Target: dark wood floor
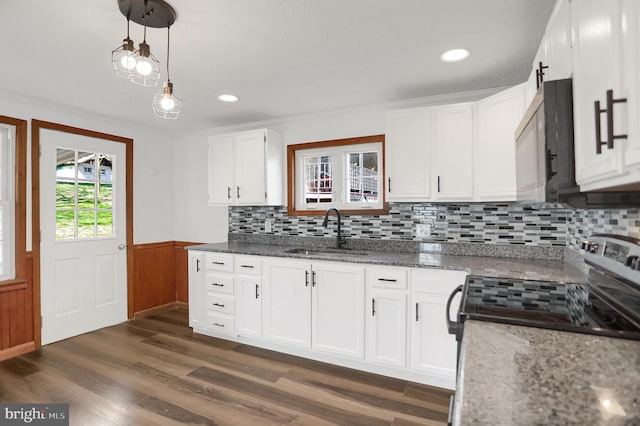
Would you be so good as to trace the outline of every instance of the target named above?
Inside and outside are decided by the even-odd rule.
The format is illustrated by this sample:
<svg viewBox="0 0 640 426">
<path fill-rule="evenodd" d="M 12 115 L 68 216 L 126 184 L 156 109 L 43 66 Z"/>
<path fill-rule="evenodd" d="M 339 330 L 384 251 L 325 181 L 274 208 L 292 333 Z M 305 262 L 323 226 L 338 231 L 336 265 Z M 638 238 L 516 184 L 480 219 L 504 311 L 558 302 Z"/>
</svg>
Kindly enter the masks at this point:
<svg viewBox="0 0 640 426">
<path fill-rule="evenodd" d="M 0 362 L 0 402 L 55 402 L 70 403 L 71 425 L 166 425 L 177 424 L 230 425 L 274 425 L 278 424 L 319 425 L 441 425 L 446 423 L 450 391 L 352 370 L 213 338 L 193 334 L 187 326 L 187 310 L 175 309 L 155 316 L 108 328 L 49 345 L 29 354 Z"/>
</svg>

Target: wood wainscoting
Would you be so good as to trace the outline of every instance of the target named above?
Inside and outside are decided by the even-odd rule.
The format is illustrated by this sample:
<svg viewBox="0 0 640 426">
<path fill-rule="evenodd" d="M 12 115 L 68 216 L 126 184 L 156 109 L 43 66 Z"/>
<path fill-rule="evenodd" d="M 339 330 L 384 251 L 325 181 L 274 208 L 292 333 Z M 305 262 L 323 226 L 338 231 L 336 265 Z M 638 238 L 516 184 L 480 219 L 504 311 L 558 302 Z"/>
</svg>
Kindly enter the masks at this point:
<svg viewBox="0 0 640 426">
<path fill-rule="evenodd" d="M 18 280 L 14 283 L 0 286 L 0 360 L 2 360 L 35 350 L 33 311 L 33 288 L 32 269 L 33 258 L 31 253 L 27 253 L 25 260 L 26 265 L 25 269 L 26 275 L 25 279 Z"/>
<path fill-rule="evenodd" d="M 133 300 L 129 303 L 133 307 L 129 313 L 129 319 L 139 317 L 141 312 L 153 312 L 164 307 L 171 308 L 177 302 L 188 303 L 188 256 L 183 247 L 199 243 L 171 241 L 157 243 L 137 244 L 133 246 L 133 262 L 134 266 L 133 287 Z"/>
</svg>

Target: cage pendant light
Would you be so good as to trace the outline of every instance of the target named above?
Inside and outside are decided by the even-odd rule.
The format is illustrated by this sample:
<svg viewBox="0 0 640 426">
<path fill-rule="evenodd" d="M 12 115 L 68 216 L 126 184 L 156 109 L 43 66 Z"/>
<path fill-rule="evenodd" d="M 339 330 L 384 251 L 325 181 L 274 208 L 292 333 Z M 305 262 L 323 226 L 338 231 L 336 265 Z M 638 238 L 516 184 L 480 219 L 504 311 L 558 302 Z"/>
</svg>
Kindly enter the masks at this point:
<svg viewBox="0 0 640 426">
<path fill-rule="evenodd" d="M 135 66 L 135 60 L 132 55 L 135 53 L 133 42 L 129 36 L 129 28 L 130 20 L 127 16 L 127 37 L 124 39 L 122 44 L 112 51 L 112 65 L 117 76 L 131 80 L 132 72 Z"/>
<path fill-rule="evenodd" d="M 169 68 L 170 46 L 170 25 L 167 29 L 167 56 L 166 60 L 167 76 L 167 80 L 164 84 L 163 91 L 155 95 L 153 99 L 153 111 L 156 116 L 165 119 L 177 119 L 182 109 L 182 100 L 173 94 L 173 84 L 170 80 Z"/>
<path fill-rule="evenodd" d="M 150 47 L 146 42 L 146 32 L 147 28 L 146 21 L 146 17 L 148 13 L 147 6 L 147 1 L 145 0 L 144 5 L 143 23 L 144 29 L 143 42 L 139 44 L 139 48 L 133 56 L 135 63 L 135 67 L 132 71 L 130 80 L 134 83 L 143 86 L 156 86 L 160 77 L 160 71 L 159 62 L 151 52 Z"/>
</svg>

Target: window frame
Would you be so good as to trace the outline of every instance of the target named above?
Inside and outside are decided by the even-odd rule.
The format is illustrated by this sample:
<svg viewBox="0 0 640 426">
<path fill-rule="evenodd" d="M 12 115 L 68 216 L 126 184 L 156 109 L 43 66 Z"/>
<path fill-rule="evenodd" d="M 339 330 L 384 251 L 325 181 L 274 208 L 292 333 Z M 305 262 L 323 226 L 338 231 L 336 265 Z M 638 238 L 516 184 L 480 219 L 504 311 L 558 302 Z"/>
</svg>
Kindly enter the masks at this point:
<svg viewBox="0 0 640 426">
<path fill-rule="evenodd" d="M 4 290 L 8 291 L 12 288 L 21 288 L 27 285 L 28 272 L 27 267 L 26 232 L 26 211 L 27 149 L 27 121 L 6 116 L 0 115 L 0 124 L 11 126 L 15 127 L 14 138 L 15 138 L 13 155 L 14 157 L 14 196 L 13 200 L 14 204 L 13 237 L 13 254 L 14 278 L 0 281 L 0 287 L 12 286 Z"/>
<path fill-rule="evenodd" d="M 385 134 L 323 141 L 288 145 L 287 148 L 287 212 L 289 216 L 323 216 L 328 208 L 335 207 L 335 203 L 318 204 L 322 209 L 311 209 L 303 208 L 297 204 L 300 198 L 296 191 L 296 183 L 300 178 L 296 173 L 297 160 L 303 154 L 298 151 L 342 148 L 340 152 L 349 152 L 349 146 L 377 143 L 381 144 L 380 152 L 381 156 L 379 163 L 382 167 L 380 192 L 382 208 L 340 208 L 341 213 L 348 215 L 387 215 L 390 209 L 386 200 L 385 157 Z M 334 160 L 333 170 L 340 169 L 340 173 L 344 176 L 346 163 L 341 159 L 338 165 Z M 345 185 L 346 179 L 341 179 L 339 183 L 331 182 L 335 189 L 339 184 L 342 192 Z M 350 203 L 344 202 L 345 205 L 365 205 L 358 203 Z"/>
</svg>

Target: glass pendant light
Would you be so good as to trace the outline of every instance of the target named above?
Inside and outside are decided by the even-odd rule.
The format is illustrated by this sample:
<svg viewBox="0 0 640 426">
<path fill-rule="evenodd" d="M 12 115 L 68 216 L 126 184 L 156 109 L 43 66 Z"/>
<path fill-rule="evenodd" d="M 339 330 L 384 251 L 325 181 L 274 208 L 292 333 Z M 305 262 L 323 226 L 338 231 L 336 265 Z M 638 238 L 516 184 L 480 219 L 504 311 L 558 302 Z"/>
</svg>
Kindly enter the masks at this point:
<svg viewBox="0 0 640 426">
<path fill-rule="evenodd" d="M 123 41 L 122 45 L 121 45 L 112 51 L 112 62 L 116 75 L 123 78 L 131 79 L 133 69 L 135 68 L 135 60 L 132 56 L 135 52 L 132 41 L 129 36 L 129 27 L 130 21 L 127 16 L 127 36 Z"/>
<path fill-rule="evenodd" d="M 167 80 L 164 84 L 164 87 L 162 92 L 155 95 L 153 101 L 153 111 L 156 116 L 165 119 L 177 119 L 182 108 L 182 100 L 173 94 L 173 84 L 170 80 L 169 71 L 169 59 L 170 33 L 169 35 L 170 25 L 167 28 L 167 57 L 166 61 L 167 67 Z"/>
<path fill-rule="evenodd" d="M 146 42 L 146 19 L 147 13 L 146 6 L 147 2 L 145 1 L 145 8 L 143 17 L 144 21 L 144 31 L 143 42 L 139 44 L 139 48 L 132 57 L 135 61 L 135 67 L 132 71 L 130 80 L 134 83 L 143 86 L 156 86 L 160 77 L 159 61 L 156 58 L 150 51 L 150 47 Z"/>
</svg>

